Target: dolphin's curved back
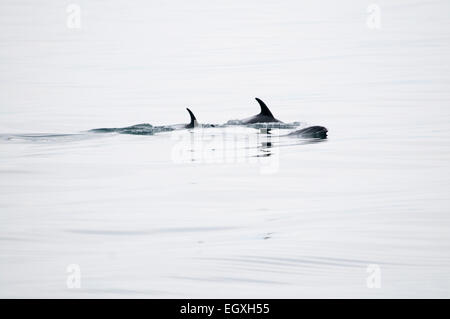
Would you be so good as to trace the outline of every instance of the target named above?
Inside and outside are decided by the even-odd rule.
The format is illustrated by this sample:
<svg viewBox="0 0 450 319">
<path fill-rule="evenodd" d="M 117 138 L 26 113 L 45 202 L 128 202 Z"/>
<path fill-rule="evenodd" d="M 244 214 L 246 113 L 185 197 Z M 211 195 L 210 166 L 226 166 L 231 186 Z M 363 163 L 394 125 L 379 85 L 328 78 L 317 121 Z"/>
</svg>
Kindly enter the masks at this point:
<svg viewBox="0 0 450 319">
<path fill-rule="evenodd" d="M 189 108 L 186 108 L 189 113 L 190 117 L 191 120 L 189 124 L 186 125 L 186 128 L 193 128 L 197 126 L 197 121 L 195 116 Z"/>
<path fill-rule="evenodd" d="M 295 136 L 305 138 L 313 138 L 326 139 L 328 131 L 326 127 L 320 126 L 312 126 L 310 127 L 304 128 L 290 133 L 286 136 Z"/>
</svg>

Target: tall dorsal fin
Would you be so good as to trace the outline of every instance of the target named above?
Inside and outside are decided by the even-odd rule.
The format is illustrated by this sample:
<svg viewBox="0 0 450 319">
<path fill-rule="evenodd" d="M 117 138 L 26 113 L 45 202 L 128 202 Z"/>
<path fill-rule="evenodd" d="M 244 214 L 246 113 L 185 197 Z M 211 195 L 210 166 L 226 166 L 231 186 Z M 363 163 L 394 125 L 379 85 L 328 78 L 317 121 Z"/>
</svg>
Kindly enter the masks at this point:
<svg viewBox="0 0 450 319">
<path fill-rule="evenodd" d="M 267 106 L 261 99 L 257 98 L 255 98 L 258 103 L 259 103 L 261 110 L 260 115 L 264 115 L 269 116 L 273 118 L 275 118 L 274 117 L 271 112 Z"/>
<path fill-rule="evenodd" d="M 189 113 L 191 121 L 190 122 L 186 127 L 191 128 L 195 128 L 193 127 L 197 126 L 197 121 L 195 116 L 189 108 L 186 108 Z"/>
</svg>

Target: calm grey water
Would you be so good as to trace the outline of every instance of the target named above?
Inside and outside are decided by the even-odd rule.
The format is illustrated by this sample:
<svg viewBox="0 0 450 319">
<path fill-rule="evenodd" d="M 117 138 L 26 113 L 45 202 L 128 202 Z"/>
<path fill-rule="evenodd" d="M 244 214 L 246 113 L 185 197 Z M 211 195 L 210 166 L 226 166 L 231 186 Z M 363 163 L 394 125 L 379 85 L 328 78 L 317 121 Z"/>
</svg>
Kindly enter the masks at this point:
<svg viewBox="0 0 450 319">
<path fill-rule="evenodd" d="M 184 297 L 450 297 L 450 127 L 450 5 L 448 1 L 378 1 L 381 28 L 375 30 L 366 23 L 368 3 L 357 1 L 169 1 L 77 1 L 81 11 L 81 28 L 67 28 L 66 2 L 52 1 L 1 0 L 0 7 L 0 297 L 135 297 L 139 298 Z M 329 129 L 329 138 L 319 143 L 281 136 L 292 129 L 274 130 L 269 136 L 259 129 L 235 126 L 164 132 L 146 136 L 87 132 L 91 129 L 149 123 L 155 126 L 189 122 L 185 107 L 192 108 L 200 123 L 222 123 L 258 113 L 255 96 L 264 99 L 278 119 L 309 125 L 323 125 Z M 72 288 L 71 280 L 76 272 L 81 288 Z"/>
</svg>

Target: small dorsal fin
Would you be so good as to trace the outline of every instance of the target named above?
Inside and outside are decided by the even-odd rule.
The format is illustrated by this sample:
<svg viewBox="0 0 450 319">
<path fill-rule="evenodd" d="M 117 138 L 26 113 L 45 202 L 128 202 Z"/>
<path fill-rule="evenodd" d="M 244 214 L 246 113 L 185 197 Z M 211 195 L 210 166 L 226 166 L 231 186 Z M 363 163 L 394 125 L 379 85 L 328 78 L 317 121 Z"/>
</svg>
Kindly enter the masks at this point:
<svg viewBox="0 0 450 319">
<path fill-rule="evenodd" d="M 193 128 L 197 126 L 197 121 L 195 116 L 189 108 L 186 108 L 189 113 L 191 121 L 190 122 L 188 125 L 185 126 L 188 128 Z"/>
<path fill-rule="evenodd" d="M 256 97 L 255 100 L 259 103 L 261 110 L 260 115 L 264 115 L 269 116 L 273 118 L 275 118 L 274 117 L 269 109 L 265 103 L 260 99 Z"/>
</svg>

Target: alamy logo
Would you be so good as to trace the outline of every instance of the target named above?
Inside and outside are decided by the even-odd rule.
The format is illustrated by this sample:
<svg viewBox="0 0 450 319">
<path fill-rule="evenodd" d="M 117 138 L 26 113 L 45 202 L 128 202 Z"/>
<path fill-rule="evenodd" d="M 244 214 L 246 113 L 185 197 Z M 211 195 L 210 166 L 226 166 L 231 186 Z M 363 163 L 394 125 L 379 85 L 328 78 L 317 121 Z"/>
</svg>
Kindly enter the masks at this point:
<svg viewBox="0 0 450 319">
<path fill-rule="evenodd" d="M 367 26 L 369 29 L 373 29 L 378 30 L 376 29 L 381 29 L 381 10 L 379 5 L 375 4 L 370 4 L 367 8 L 367 13 L 369 14 L 366 21 Z"/>
<path fill-rule="evenodd" d="M 366 280 L 367 287 L 370 288 L 381 288 L 381 269 L 379 265 L 373 264 L 369 264 L 365 272 L 369 273 L 369 274 Z"/>
<path fill-rule="evenodd" d="M 71 264 L 67 266 L 66 271 L 70 274 L 67 276 L 66 285 L 67 283 L 67 288 L 72 289 L 77 288 L 81 288 L 81 273 L 80 266 L 77 264 Z"/>
<path fill-rule="evenodd" d="M 230 128 L 227 132 L 211 134 L 207 134 L 205 130 L 199 128 L 190 134 L 185 134 L 185 132 L 173 132 L 171 136 L 176 142 L 173 147 L 171 153 L 172 161 L 177 164 L 182 163 L 202 163 L 206 164 L 219 163 L 241 163 L 258 164 L 261 174 L 276 174 L 279 170 L 279 137 L 278 133 L 269 134 L 270 130 L 265 128 L 261 129 L 259 134 L 242 135 Z"/>
<path fill-rule="evenodd" d="M 66 8 L 66 12 L 68 15 L 66 20 L 66 24 L 67 28 L 72 29 L 80 29 L 81 27 L 81 7 L 77 4 L 69 4 Z"/>
</svg>

